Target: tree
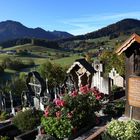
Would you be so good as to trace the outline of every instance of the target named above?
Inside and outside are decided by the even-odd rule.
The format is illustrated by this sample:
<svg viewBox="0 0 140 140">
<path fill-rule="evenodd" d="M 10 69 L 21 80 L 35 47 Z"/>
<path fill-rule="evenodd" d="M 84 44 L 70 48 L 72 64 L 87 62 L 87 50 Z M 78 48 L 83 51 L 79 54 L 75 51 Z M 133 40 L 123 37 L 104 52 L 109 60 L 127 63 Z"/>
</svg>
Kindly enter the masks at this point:
<svg viewBox="0 0 140 140">
<path fill-rule="evenodd" d="M 48 80 L 49 87 L 50 86 L 55 86 L 63 83 L 64 80 L 66 75 L 66 68 L 59 66 L 61 65 L 50 63 L 52 62 L 48 61 L 47 62 L 41 65 L 40 66 L 38 70 L 41 75 L 44 79 L 47 78 Z"/>
<path fill-rule="evenodd" d="M 103 51 L 99 59 L 102 61 L 105 66 L 105 73 L 106 77 L 107 75 L 113 67 L 114 67 L 121 76 L 124 76 L 125 74 L 125 62 L 124 58 L 125 58 L 123 54 L 119 56 L 115 53 L 110 51 Z"/>
<path fill-rule="evenodd" d="M 85 55 L 86 60 L 90 63 L 94 62 L 92 60 L 92 53 L 91 52 L 87 52 Z"/>
</svg>

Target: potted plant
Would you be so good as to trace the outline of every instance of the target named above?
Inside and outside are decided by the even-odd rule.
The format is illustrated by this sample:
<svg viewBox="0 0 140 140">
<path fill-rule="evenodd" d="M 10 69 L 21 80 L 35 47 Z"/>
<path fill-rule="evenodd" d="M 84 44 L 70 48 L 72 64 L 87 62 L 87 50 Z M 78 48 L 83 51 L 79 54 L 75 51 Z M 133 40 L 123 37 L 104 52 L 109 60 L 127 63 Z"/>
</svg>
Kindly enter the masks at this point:
<svg viewBox="0 0 140 140">
<path fill-rule="evenodd" d="M 41 120 L 41 124 L 44 128 L 45 132 L 50 135 L 55 137 L 57 139 L 71 138 L 77 135 L 80 129 L 88 126 L 92 126 L 95 125 L 98 120 L 96 115 L 95 112 L 100 110 L 101 108 L 101 101 L 103 98 L 103 94 L 99 92 L 96 88 L 89 88 L 87 84 L 86 86 L 82 86 L 79 91 L 74 91 L 70 94 L 66 94 L 61 96 L 61 97 L 56 99 L 52 102 L 47 105 L 45 111 L 45 112 Z"/>
<path fill-rule="evenodd" d="M 140 138 L 139 139 L 140 133 L 140 122 L 132 120 L 125 121 L 113 120 L 107 125 L 107 127 L 106 131 L 102 134 L 102 140 L 139 140 Z"/>
</svg>

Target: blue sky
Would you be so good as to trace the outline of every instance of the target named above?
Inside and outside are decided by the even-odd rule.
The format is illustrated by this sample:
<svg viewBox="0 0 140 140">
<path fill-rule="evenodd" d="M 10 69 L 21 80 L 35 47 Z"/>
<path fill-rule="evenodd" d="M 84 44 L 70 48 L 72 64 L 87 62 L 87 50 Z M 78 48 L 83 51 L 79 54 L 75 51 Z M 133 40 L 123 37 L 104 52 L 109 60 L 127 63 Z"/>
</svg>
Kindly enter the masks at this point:
<svg viewBox="0 0 140 140">
<path fill-rule="evenodd" d="M 40 27 L 46 30 L 50 30 L 51 31 L 55 30 L 66 31 L 75 35 L 88 33 L 89 32 L 94 31 L 110 24 L 118 21 L 125 18 L 131 18 L 140 19 L 140 0 L 85 0 L 1 0 L 0 3 L 1 6 L 0 11 L 0 21 L 11 20 L 19 21 L 20 22 L 26 26 L 29 27 L 33 28 Z"/>
</svg>

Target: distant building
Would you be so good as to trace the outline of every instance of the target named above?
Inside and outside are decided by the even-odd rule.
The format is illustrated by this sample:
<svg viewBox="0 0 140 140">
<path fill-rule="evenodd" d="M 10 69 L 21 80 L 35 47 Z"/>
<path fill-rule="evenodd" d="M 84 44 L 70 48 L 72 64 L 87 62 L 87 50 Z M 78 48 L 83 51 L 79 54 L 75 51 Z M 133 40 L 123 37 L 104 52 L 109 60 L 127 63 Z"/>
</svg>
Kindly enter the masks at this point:
<svg viewBox="0 0 140 140">
<path fill-rule="evenodd" d="M 5 54 L 9 54 L 12 55 L 16 54 L 16 50 L 10 50 L 5 52 L 7 53 Z"/>
</svg>

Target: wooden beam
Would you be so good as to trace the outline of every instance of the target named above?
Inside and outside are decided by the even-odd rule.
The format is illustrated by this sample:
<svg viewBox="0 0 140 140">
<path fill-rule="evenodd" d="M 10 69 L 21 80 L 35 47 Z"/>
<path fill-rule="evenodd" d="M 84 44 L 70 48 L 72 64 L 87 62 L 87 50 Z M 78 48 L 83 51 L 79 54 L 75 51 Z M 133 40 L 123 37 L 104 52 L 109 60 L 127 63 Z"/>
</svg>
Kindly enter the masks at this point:
<svg viewBox="0 0 140 140">
<path fill-rule="evenodd" d="M 100 137 L 101 135 L 105 130 L 107 126 L 106 124 L 105 126 L 104 126 L 100 128 L 91 135 L 86 139 L 84 140 L 100 140 Z"/>
</svg>

